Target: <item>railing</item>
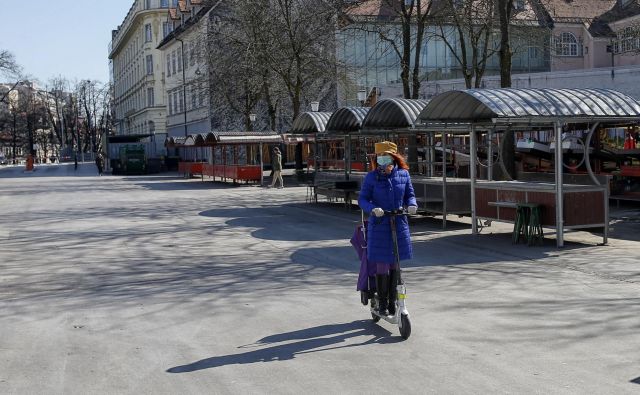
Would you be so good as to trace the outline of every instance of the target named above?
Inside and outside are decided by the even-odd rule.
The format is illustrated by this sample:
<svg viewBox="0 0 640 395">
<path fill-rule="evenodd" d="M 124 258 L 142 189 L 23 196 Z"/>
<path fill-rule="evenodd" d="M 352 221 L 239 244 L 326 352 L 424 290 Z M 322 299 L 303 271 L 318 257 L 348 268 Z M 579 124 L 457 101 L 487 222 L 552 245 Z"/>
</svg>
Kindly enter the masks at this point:
<svg viewBox="0 0 640 395">
<path fill-rule="evenodd" d="M 245 182 L 252 181 L 260 182 L 261 176 L 261 169 L 260 165 L 243 165 L 233 164 L 225 165 L 221 164 L 217 165 L 208 164 L 200 162 L 179 162 L 178 167 L 178 172 L 185 175 L 190 176 L 194 175 L 209 176 L 214 178 L 218 177 L 222 180 L 245 181 Z"/>
</svg>

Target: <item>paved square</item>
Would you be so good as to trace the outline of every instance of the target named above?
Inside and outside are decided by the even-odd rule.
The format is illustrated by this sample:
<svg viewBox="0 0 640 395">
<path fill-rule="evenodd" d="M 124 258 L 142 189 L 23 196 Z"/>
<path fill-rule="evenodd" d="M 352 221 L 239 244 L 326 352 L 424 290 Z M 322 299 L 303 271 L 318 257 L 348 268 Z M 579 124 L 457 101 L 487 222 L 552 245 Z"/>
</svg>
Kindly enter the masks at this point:
<svg viewBox="0 0 640 395">
<path fill-rule="evenodd" d="M 544 247 L 511 246 L 509 225 L 495 224 L 474 239 L 466 221 L 452 222 L 444 233 L 438 220 L 421 219 L 412 224 L 415 258 L 404 266 L 414 333 L 408 341 L 401 341 L 396 326 L 373 324 L 355 289 L 358 261 L 348 241 L 360 215 L 333 204 L 306 204 L 304 186 L 276 190 L 181 179 L 175 176 L 97 177 L 88 163 L 75 172 L 72 166 L 44 166 L 31 176 L 12 168 L 0 171 L 0 394 L 195 393 L 470 393 L 640 393 L 640 248 L 640 222 L 615 223 L 610 246 L 596 246 L 601 237 L 587 233 L 568 233 L 566 249 L 556 249 L 551 235 Z"/>
</svg>

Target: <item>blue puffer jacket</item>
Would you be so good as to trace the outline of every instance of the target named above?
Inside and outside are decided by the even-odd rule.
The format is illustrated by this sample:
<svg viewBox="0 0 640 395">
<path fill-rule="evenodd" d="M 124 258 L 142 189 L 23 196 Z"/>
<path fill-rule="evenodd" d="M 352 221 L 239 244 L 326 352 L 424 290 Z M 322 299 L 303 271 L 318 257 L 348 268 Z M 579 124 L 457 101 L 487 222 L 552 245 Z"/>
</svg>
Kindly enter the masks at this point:
<svg viewBox="0 0 640 395">
<path fill-rule="evenodd" d="M 379 207 L 386 211 L 396 210 L 401 207 L 417 206 L 414 191 L 408 171 L 396 167 L 388 176 L 383 170 L 377 169 L 368 173 L 364 180 L 359 196 L 358 203 L 360 207 L 369 217 L 367 233 L 367 256 L 370 262 L 391 264 L 395 262 L 389 216 L 375 217 L 371 213 L 374 208 Z M 412 258 L 412 250 L 409 229 L 406 216 L 397 216 L 396 221 L 399 254 L 401 260 Z"/>
</svg>

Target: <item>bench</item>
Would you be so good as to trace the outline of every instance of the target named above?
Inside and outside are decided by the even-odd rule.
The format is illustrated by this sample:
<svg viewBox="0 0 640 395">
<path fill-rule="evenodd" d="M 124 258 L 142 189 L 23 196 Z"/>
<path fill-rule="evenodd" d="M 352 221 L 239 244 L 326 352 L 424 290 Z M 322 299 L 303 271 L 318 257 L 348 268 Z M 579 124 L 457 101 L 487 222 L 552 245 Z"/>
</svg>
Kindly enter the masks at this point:
<svg viewBox="0 0 640 395">
<path fill-rule="evenodd" d="M 498 202 L 488 202 L 488 205 L 491 206 L 503 208 L 510 208 L 517 209 L 518 205 L 518 203 L 514 202 L 500 201 L 496 201 Z"/>
<path fill-rule="evenodd" d="M 328 197 L 329 199 L 338 198 L 344 199 L 345 205 L 349 209 L 352 195 L 358 192 L 359 188 L 357 181 L 335 180 L 323 180 L 315 180 L 311 186 L 313 198 L 316 204 L 318 201 L 318 195 L 322 195 Z"/>
</svg>

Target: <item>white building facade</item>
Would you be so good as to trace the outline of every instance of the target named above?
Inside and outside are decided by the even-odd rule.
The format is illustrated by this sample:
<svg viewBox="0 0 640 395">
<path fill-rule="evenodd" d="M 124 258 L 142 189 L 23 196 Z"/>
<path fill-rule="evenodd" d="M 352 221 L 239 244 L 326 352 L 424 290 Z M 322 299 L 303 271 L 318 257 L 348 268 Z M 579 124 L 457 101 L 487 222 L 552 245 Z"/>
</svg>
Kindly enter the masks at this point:
<svg viewBox="0 0 640 395">
<path fill-rule="evenodd" d="M 206 133 L 211 131 L 208 71 L 206 57 L 206 40 L 211 13 L 215 6 L 209 5 L 203 5 L 203 1 L 193 0 L 180 0 L 177 8 L 170 8 L 167 17 L 170 32 L 158 46 L 162 53 L 164 73 L 164 98 L 166 117 L 166 129 L 169 136 L 184 136 L 197 133 Z"/>
<path fill-rule="evenodd" d="M 167 21 L 167 12 L 169 8 L 177 5 L 177 0 L 135 0 L 123 22 L 112 34 L 112 40 L 109 47 L 109 58 L 111 62 L 114 102 L 116 135 L 150 135 L 160 153 L 163 149 L 164 140 L 167 134 L 165 121 L 166 113 L 164 98 L 163 64 L 161 51 L 156 48 L 170 30 Z"/>
</svg>

